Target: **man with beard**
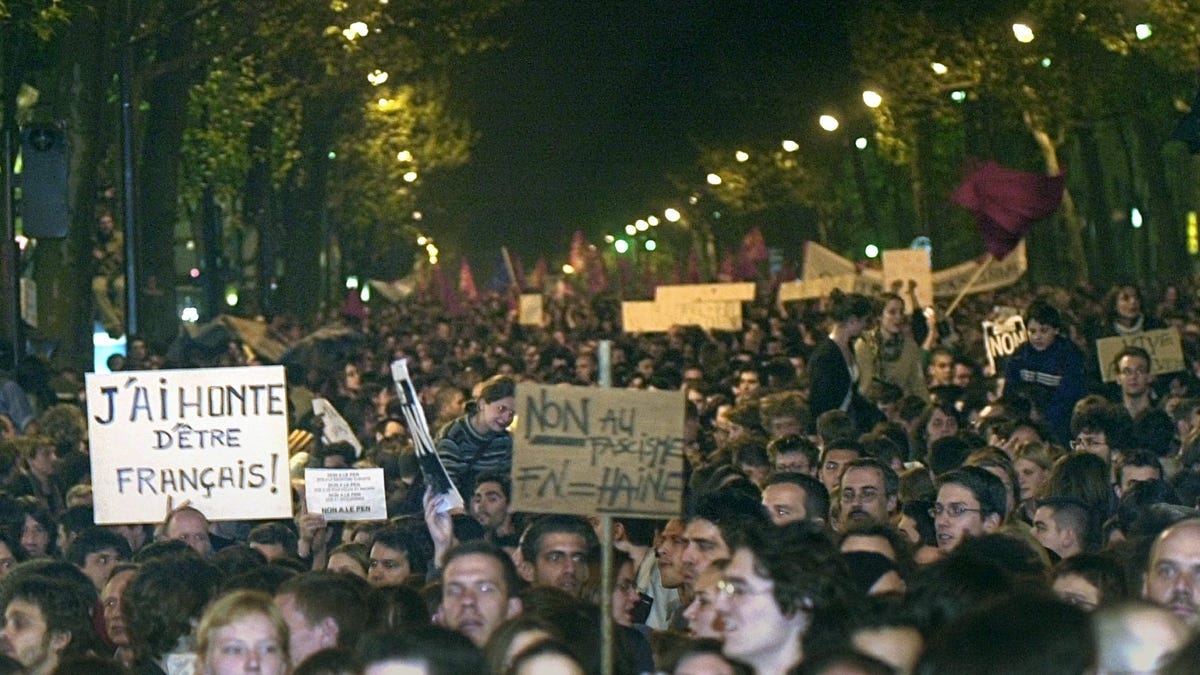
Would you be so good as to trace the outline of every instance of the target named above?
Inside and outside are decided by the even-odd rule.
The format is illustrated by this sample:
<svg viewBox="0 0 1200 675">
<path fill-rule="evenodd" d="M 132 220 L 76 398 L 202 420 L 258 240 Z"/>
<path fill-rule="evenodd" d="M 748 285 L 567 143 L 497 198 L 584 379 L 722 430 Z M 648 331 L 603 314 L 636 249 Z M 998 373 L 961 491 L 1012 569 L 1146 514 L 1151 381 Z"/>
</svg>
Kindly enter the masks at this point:
<svg viewBox="0 0 1200 675">
<path fill-rule="evenodd" d="M 886 464 L 874 458 L 866 457 L 854 460 L 848 463 L 840 481 L 841 519 L 841 530 L 845 531 L 855 524 L 873 522 L 886 525 L 890 523 L 898 505 L 899 479 L 894 470 Z"/>
<path fill-rule="evenodd" d="M 510 502 L 511 494 L 511 481 L 506 474 L 499 472 L 484 472 L 477 476 L 475 489 L 470 505 L 471 516 L 484 528 L 487 540 L 495 542 L 499 538 L 513 535 L 512 511 Z"/>
<path fill-rule="evenodd" d="M 1196 576 L 1200 568 L 1200 518 L 1190 518 L 1176 523 L 1160 534 L 1153 544 L 1144 578 L 1142 593 L 1143 598 L 1164 607 L 1173 613 L 1194 630 L 1200 626 L 1200 580 Z"/>
<path fill-rule="evenodd" d="M 95 601 L 95 594 L 90 600 L 69 583 L 33 574 L 27 574 L 12 582 L 5 590 L 3 597 L 3 627 L 0 631 L 0 651 L 18 661 L 33 675 L 46 675 L 53 672 L 63 658 L 97 649 L 101 645 L 89 615 Z"/>
</svg>

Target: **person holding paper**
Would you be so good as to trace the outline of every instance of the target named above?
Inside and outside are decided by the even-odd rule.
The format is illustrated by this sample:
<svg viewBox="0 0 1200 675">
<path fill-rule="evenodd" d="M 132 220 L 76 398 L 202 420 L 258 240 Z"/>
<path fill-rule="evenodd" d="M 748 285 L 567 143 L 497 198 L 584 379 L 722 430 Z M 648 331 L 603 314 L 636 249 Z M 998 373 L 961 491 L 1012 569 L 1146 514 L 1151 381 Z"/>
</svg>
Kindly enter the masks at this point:
<svg viewBox="0 0 1200 675">
<path fill-rule="evenodd" d="M 512 460 L 512 440 L 508 430 L 514 419 L 516 410 L 515 380 L 505 376 L 495 376 L 483 383 L 479 398 L 468 404 L 466 414 L 452 422 L 442 430 L 436 443 L 436 449 L 450 478 L 457 485 L 474 485 L 476 475 L 482 472 L 498 471 L 507 474 L 511 472 Z"/>
</svg>

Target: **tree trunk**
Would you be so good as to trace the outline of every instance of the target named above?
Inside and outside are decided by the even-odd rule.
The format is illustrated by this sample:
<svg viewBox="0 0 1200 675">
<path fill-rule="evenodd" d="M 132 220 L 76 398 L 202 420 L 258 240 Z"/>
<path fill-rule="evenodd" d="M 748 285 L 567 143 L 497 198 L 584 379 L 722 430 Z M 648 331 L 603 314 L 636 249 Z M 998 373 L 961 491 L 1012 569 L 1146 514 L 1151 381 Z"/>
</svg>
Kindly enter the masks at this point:
<svg viewBox="0 0 1200 675">
<path fill-rule="evenodd" d="M 298 146 L 304 150 L 304 155 L 290 175 L 284 197 L 284 221 L 288 230 L 282 246 L 285 270 L 281 285 L 284 307 L 290 315 L 303 319 L 311 318 L 329 299 L 320 295 L 322 274 L 321 253 L 325 245 L 323 227 L 326 204 L 326 187 L 331 159 L 327 156 L 332 146 L 335 114 L 324 98 L 306 100 Z"/>
<path fill-rule="evenodd" d="M 1145 189 L 1144 228 L 1152 243 L 1148 256 L 1151 266 L 1151 276 L 1147 281 L 1157 279 L 1175 279 L 1186 274 L 1189 264 L 1186 243 L 1186 229 L 1182 218 L 1177 216 L 1174 210 L 1160 149 L 1165 140 L 1156 135 L 1149 121 L 1143 115 L 1134 115 L 1132 126 L 1135 135 L 1138 164 Z"/>
<path fill-rule="evenodd" d="M 1074 201 L 1069 190 L 1064 189 L 1061 209 L 1060 210 L 1063 233 L 1065 237 L 1063 243 L 1067 266 L 1064 281 L 1080 285 L 1086 284 L 1089 274 L 1082 238 L 1084 224 L 1075 208 Z M 1042 153 L 1048 175 L 1059 175 L 1061 171 L 1056 145 L 1045 130 L 1034 124 L 1030 115 L 1025 115 L 1025 121 Z"/>
<path fill-rule="evenodd" d="M 176 302 L 176 279 L 174 253 L 176 224 L 178 219 L 178 190 L 180 151 L 187 122 L 187 104 L 190 89 L 194 82 L 194 71 L 186 68 L 171 68 L 145 84 L 143 101 L 147 110 L 141 117 L 141 160 L 137 167 L 138 201 L 136 232 L 140 263 L 139 313 L 142 333 L 157 349 L 164 349 L 176 337 L 179 324 Z M 153 47 L 157 63 L 181 62 L 191 50 L 194 30 L 191 20 L 166 24 Z"/>
<path fill-rule="evenodd" d="M 271 288 L 274 272 L 275 246 L 278 238 L 274 236 L 275 223 L 271 217 L 271 167 L 269 161 L 272 136 L 272 124 L 266 120 L 258 120 L 251 127 L 247 141 L 251 164 L 246 176 L 243 215 L 247 228 L 257 234 L 256 297 L 257 313 L 269 318 L 275 314 Z"/>
</svg>

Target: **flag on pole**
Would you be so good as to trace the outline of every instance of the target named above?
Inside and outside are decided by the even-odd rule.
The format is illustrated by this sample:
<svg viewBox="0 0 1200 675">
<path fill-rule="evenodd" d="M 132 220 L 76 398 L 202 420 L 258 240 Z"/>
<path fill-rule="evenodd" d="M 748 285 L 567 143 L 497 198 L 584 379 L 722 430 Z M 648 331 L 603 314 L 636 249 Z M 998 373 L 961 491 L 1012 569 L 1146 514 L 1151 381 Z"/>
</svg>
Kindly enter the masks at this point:
<svg viewBox="0 0 1200 675">
<path fill-rule="evenodd" d="M 971 211 L 975 218 L 978 230 L 988 252 L 998 260 L 1008 255 L 1028 233 L 1036 222 L 1053 214 L 1062 202 L 1065 185 L 1065 174 L 1050 176 L 1008 169 L 992 161 L 970 165 L 965 178 L 951 196 L 951 201 Z"/>
<path fill-rule="evenodd" d="M 461 260 L 459 279 L 459 290 L 464 298 L 473 301 L 478 300 L 478 293 L 471 269 L 468 259 L 465 257 Z"/>
</svg>

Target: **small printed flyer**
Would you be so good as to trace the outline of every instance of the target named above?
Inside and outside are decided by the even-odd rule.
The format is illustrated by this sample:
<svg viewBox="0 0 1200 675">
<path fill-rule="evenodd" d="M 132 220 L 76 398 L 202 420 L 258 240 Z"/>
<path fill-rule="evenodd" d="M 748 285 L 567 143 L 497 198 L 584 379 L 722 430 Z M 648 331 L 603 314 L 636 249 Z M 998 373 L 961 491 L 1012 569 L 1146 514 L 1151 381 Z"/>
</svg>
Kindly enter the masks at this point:
<svg viewBox="0 0 1200 675">
<path fill-rule="evenodd" d="M 364 469 L 305 469 L 305 499 L 307 512 L 323 514 L 327 521 L 350 521 L 387 520 L 387 515 L 383 468 L 368 468 Z"/>
</svg>

